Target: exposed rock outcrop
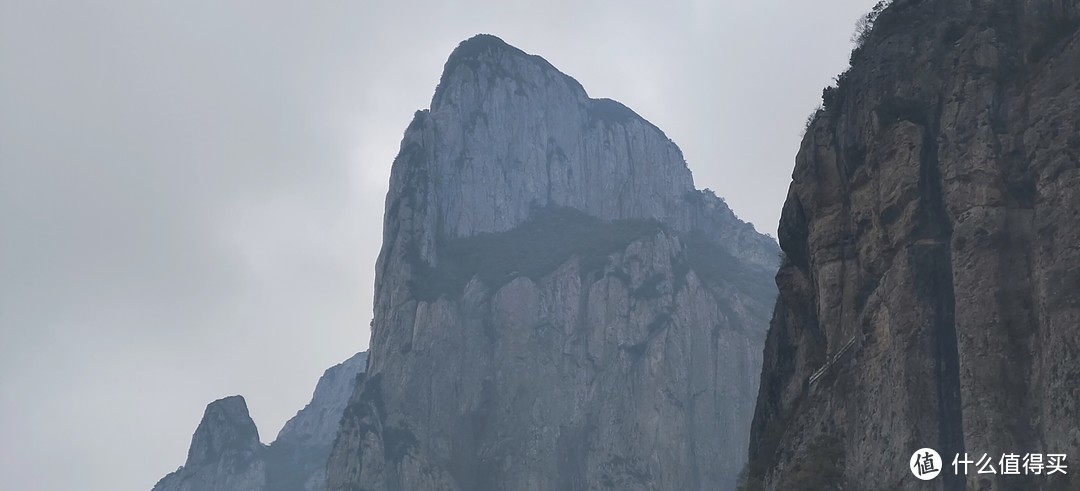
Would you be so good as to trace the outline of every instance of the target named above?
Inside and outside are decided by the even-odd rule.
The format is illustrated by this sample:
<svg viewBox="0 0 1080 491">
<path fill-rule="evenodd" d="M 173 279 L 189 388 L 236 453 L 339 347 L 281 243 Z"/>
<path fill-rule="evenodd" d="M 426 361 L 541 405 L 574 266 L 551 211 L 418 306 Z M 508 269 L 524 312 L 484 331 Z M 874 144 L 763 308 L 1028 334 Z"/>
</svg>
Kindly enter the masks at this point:
<svg viewBox="0 0 1080 491">
<path fill-rule="evenodd" d="M 513 48 L 493 36 L 481 35 L 462 43 L 449 58 L 429 110 L 417 112 L 404 137 L 393 167 L 386 203 L 383 245 L 376 267 L 375 316 L 368 376 L 349 403 L 328 467 L 328 490 L 655 490 L 730 489 L 743 459 L 769 309 L 774 299 L 778 245 L 740 220 L 710 191 L 697 191 L 680 150 L 657 128 L 617 101 L 590 99 L 580 84 L 542 59 Z"/>
<path fill-rule="evenodd" d="M 262 457 L 263 446 L 260 442 L 256 426 L 249 415 L 246 403 L 241 396 L 232 396 L 212 402 L 207 406 L 202 419 L 193 436 L 187 459 L 183 467 L 165 477 L 154 487 L 154 491 L 262 491 L 266 486 L 266 465 Z"/>
<path fill-rule="evenodd" d="M 274 441 L 267 447 L 266 458 L 268 465 L 267 491 L 325 491 L 326 465 L 344 410 L 357 382 L 363 375 L 367 361 L 367 352 L 360 352 L 342 363 L 328 369 L 319 380 L 310 403 L 284 425 Z"/>
<path fill-rule="evenodd" d="M 340 364 L 328 369 L 320 379 L 310 403 L 287 422 L 272 445 L 262 445 L 255 423 L 249 416 L 246 403 L 242 396 L 232 396 L 210 403 L 193 437 L 187 460 L 182 467 L 166 476 L 154 486 L 153 491 L 322 491 L 325 487 L 325 471 L 327 459 L 346 404 L 366 364 L 366 353 L 359 353 Z"/>
<path fill-rule="evenodd" d="M 777 277 L 780 292 L 768 337 L 750 448 L 750 478 L 769 490 L 842 489 L 1045 490 L 1080 489 L 1080 482 L 1071 476 L 1009 476 L 952 472 L 953 455 L 992 456 L 995 467 L 1004 453 L 1080 454 L 1080 410 L 1077 387 L 1080 376 L 1080 141 L 1080 4 L 1074 1 L 1020 0 L 970 2 L 897 0 L 882 12 L 864 45 L 853 52 L 851 68 L 825 96 L 826 105 L 809 127 L 797 158 L 778 236 L 787 256 Z M 910 454 L 923 446 L 937 449 L 947 468 L 934 482 L 916 481 L 908 468 Z"/>
</svg>

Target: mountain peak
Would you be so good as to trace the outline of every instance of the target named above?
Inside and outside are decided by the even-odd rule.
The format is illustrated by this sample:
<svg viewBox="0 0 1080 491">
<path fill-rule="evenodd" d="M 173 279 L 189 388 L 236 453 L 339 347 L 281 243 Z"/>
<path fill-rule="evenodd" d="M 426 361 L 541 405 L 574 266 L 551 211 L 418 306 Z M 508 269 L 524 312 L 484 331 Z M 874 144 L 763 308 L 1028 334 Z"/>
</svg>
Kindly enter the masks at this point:
<svg viewBox="0 0 1080 491">
<path fill-rule="evenodd" d="M 202 419 L 193 437 L 187 460 L 186 467 L 220 460 L 224 456 L 230 454 L 245 454 L 255 452 L 260 446 L 259 435 L 255 424 L 249 414 L 246 402 L 242 396 L 236 395 L 217 400 L 207 405 Z"/>
<path fill-rule="evenodd" d="M 328 369 L 320 380 L 310 403 L 286 424 L 276 440 L 271 445 L 262 445 L 243 396 L 231 396 L 217 400 L 207 405 L 202 419 L 194 435 L 185 465 L 165 476 L 153 487 L 153 491 L 197 491 L 218 490 L 241 491 L 312 491 L 324 489 L 326 461 L 343 411 L 357 379 L 366 367 L 366 352 L 362 352 Z"/>
<path fill-rule="evenodd" d="M 327 467 L 327 490 L 474 489 L 723 489 L 735 481 L 748 432 L 737 421 L 749 425 L 761 345 L 773 298 L 776 245 L 741 221 L 711 193 L 697 191 L 683 155 L 671 139 L 623 104 L 607 99 L 591 99 L 580 85 L 539 57 L 511 47 L 494 36 L 482 35 L 463 42 L 450 56 L 430 110 L 419 112 L 407 129 L 392 168 L 384 218 L 383 246 L 376 267 L 374 314 L 369 371 L 347 405 Z M 648 417 L 624 417 L 643 407 L 650 408 Z"/>
<path fill-rule="evenodd" d="M 562 81 L 581 97 L 587 97 L 584 89 L 578 81 L 560 71 L 542 57 L 528 53 L 507 43 L 500 38 L 490 34 L 478 34 L 461 42 L 451 53 L 446 62 L 438 85 L 432 100 L 432 109 L 441 103 L 448 87 L 456 81 L 470 83 L 484 79 L 491 84 L 498 77 L 512 79 L 519 82 L 536 77 L 528 72 L 535 71 L 546 74 Z M 466 69 L 471 76 L 461 76 Z"/>
<path fill-rule="evenodd" d="M 526 53 L 519 49 L 510 45 L 500 38 L 494 35 L 482 33 L 474 36 L 461 42 L 454 51 L 449 55 L 451 60 L 459 60 L 473 58 L 477 57 L 484 52 L 489 50 L 502 49 L 508 50 L 513 53 L 528 56 Z"/>
<path fill-rule="evenodd" d="M 734 255 L 769 269 L 776 263 L 776 246 L 725 209 L 718 213 L 684 205 L 688 197 L 696 196 L 693 178 L 680 149 L 665 133 L 624 104 L 608 99 L 592 99 L 578 82 L 540 57 L 515 48 L 494 35 L 482 34 L 462 42 L 449 57 L 429 110 L 418 112 L 407 130 L 394 166 L 388 198 L 387 233 L 394 237 L 398 223 L 423 219 L 427 224 L 414 229 L 408 240 L 416 258 L 431 264 L 439 263 L 433 246 L 441 240 L 507 231 L 528 221 L 537 208 L 570 208 L 602 220 L 659 220 L 682 232 L 700 229 L 718 233 L 713 239 Z"/>
</svg>

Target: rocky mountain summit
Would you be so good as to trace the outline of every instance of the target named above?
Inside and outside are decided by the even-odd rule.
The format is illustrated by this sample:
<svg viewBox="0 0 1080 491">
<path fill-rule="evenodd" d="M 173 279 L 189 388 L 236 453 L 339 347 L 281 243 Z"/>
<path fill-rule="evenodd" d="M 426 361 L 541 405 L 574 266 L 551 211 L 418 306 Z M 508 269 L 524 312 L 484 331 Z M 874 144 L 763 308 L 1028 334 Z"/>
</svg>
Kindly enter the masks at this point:
<svg viewBox="0 0 1080 491">
<path fill-rule="evenodd" d="M 382 490 L 730 490 L 745 455 L 765 333 L 774 298 L 778 245 L 740 220 L 713 192 L 697 190 L 680 150 L 662 131 L 617 101 L 590 98 L 579 83 L 536 55 L 529 55 L 488 34 L 462 42 L 449 57 L 429 108 L 415 113 L 393 165 L 384 219 L 383 246 L 377 262 L 373 328 L 367 377 L 350 400 L 328 466 L 329 491 Z"/>
<path fill-rule="evenodd" d="M 951 463 L 957 454 L 976 460 L 987 454 L 995 468 L 1006 454 L 1080 454 L 1080 194 L 1080 5 L 1072 0 L 978 0 L 969 2 L 896 0 L 882 10 L 852 56 L 852 67 L 824 95 L 825 106 L 810 123 L 798 155 L 778 233 L 786 257 L 777 277 L 780 292 L 769 332 L 751 441 L 748 489 L 971 490 L 1080 490 L 1076 469 L 1055 476 L 969 472 L 955 476 Z M 926 446 L 939 451 L 946 470 L 934 481 L 916 481 L 908 462 L 913 452 Z"/>
<path fill-rule="evenodd" d="M 260 443 L 257 427 L 249 415 L 245 400 L 240 396 L 232 396 L 209 403 L 192 440 L 186 463 L 176 471 L 164 477 L 154 486 L 153 491 L 322 491 L 325 487 L 326 462 L 348 399 L 366 365 L 366 353 L 358 353 L 344 362 L 328 369 L 320 379 L 310 403 L 285 424 L 275 441 L 268 446 Z"/>
</svg>

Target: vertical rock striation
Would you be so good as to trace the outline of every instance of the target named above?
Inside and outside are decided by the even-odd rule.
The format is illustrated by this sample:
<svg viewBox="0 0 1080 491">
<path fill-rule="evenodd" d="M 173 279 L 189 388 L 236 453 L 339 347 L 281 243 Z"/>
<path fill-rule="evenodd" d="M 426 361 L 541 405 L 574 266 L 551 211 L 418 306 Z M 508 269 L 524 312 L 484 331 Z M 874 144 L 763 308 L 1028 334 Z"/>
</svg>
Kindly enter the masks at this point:
<svg viewBox="0 0 1080 491">
<path fill-rule="evenodd" d="M 328 490 L 647 490 L 730 489 L 744 456 L 769 308 L 775 297 L 776 243 L 736 218 L 724 202 L 708 191 L 697 191 L 680 150 L 660 130 L 617 101 L 590 99 L 580 84 L 537 56 L 529 55 L 492 36 L 480 35 L 462 43 L 449 57 L 429 110 L 419 111 L 407 129 L 392 170 L 384 220 L 383 246 L 376 266 L 375 317 L 368 374 L 347 407 L 328 467 Z"/>
<path fill-rule="evenodd" d="M 284 425 L 274 441 L 267 447 L 266 458 L 269 465 L 266 491 L 325 491 L 326 464 L 345 408 L 358 379 L 364 373 L 367 361 L 367 352 L 361 352 L 326 370 L 318 382 L 310 403 L 302 409 Z"/>
<path fill-rule="evenodd" d="M 184 466 L 162 478 L 154 487 L 152 491 L 321 491 L 325 489 L 326 463 L 342 414 L 359 375 L 363 374 L 366 364 L 366 353 L 362 352 L 327 370 L 320 379 L 310 403 L 285 424 L 275 441 L 269 445 L 261 445 L 257 427 L 249 415 L 245 400 L 240 396 L 232 396 L 210 403 L 195 433 Z"/>
<path fill-rule="evenodd" d="M 865 43 L 852 54 L 852 68 L 825 95 L 825 107 L 810 124 L 798 155 L 778 235 L 786 257 L 776 278 L 780 291 L 769 333 L 750 447 L 750 482 L 760 481 L 767 490 L 842 489 L 1043 490 L 1080 489 L 1073 476 L 1007 476 L 984 474 L 952 475 L 951 461 L 956 453 L 997 458 L 1007 453 L 1080 453 L 1080 413 L 1077 403 L 1080 357 L 1080 160 L 1080 4 L 1074 1 L 1040 0 L 972 1 L 896 0 L 881 14 Z M 910 454 L 920 447 L 936 448 L 948 470 L 932 482 L 916 481 L 907 467 Z"/>
<path fill-rule="evenodd" d="M 165 477 L 154 486 L 153 491 L 261 491 L 266 485 L 266 465 L 262 458 L 263 447 L 255 424 L 249 416 L 247 406 L 243 398 L 239 396 L 231 396 L 211 403 L 207 406 L 202 419 L 193 436 L 187 459 L 183 467 Z"/>
</svg>

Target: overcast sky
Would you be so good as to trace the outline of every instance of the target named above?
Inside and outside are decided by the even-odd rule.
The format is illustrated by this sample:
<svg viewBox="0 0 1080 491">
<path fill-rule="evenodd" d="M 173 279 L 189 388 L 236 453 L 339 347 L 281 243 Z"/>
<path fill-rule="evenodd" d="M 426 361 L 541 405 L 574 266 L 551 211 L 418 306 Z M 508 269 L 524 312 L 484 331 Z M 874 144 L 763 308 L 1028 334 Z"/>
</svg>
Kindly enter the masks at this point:
<svg viewBox="0 0 1080 491">
<path fill-rule="evenodd" d="M 581 82 L 592 96 L 618 99 L 663 129 L 683 150 L 699 186 L 712 188 L 761 231 L 774 234 L 805 118 L 819 104 L 821 89 L 846 66 L 854 22 L 875 0 L 634 2 L 630 1 L 456 2 L 131 2 L 0 0 L 0 487 L 19 490 L 143 491 L 182 463 L 205 403 L 231 394 L 245 395 L 264 442 L 272 441 L 282 424 L 306 403 L 322 370 L 367 347 L 373 276 L 390 164 L 413 111 L 427 107 L 447 55 L 462 40 L 484 31 L 546 59 Z"/>
</svg>

